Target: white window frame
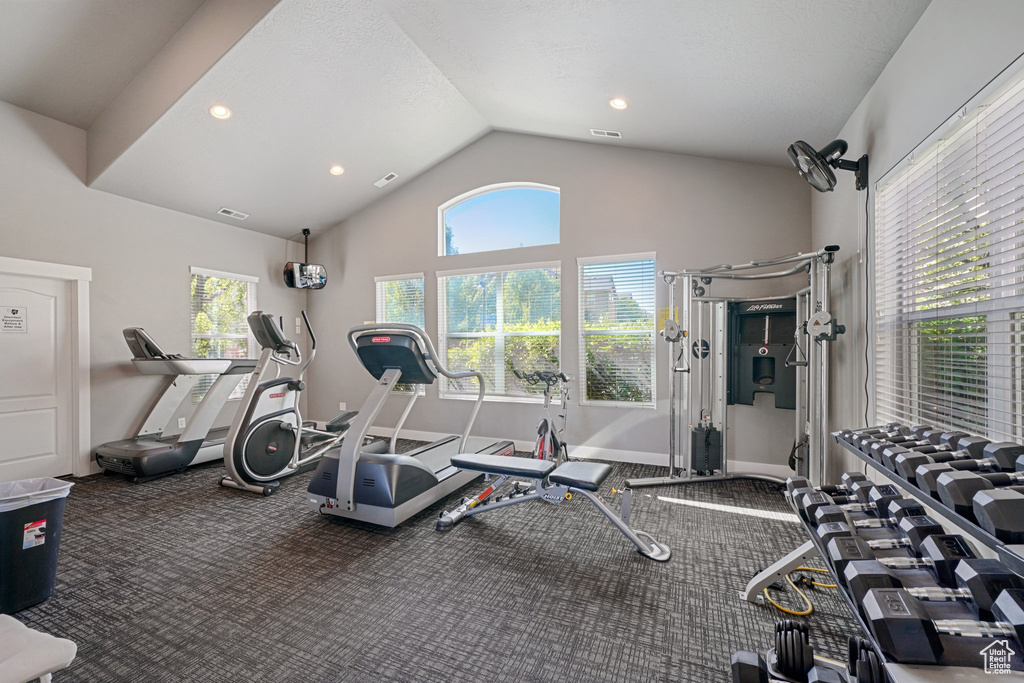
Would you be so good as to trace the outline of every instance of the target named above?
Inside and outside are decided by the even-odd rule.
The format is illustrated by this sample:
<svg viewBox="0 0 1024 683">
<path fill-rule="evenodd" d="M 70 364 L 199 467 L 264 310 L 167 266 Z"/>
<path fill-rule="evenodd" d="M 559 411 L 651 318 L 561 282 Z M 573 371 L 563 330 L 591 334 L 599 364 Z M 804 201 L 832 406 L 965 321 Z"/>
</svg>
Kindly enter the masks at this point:
<svg viewBox="0 0 1024 683">
<path fill-rule="evenodd" d="M 657 298 L 657 269 L 656 252 L 641 252 L 626 254 L 576 258 L 577 266 L 578 348 L 579 406 L 625 407 L 632 408 L 657 409 L 657 321 L 658 317 Z M 651 344 L 651 402 L 611 401 L 586 398 L 586 356 L 585 349 L 587 333 L 585 326 L 585 307 L 583 280 L 584 266 L 611 263 L 624 263 L 636 261 L 652 261 L 655 265 L 655 271 L 653 275 L 653 288 L 655 299 L 655 308 L 650 332 Z M 635 332 L 636 337 L 643 336 L 648 333 Z M 614 334 L 623 334 L 620 330 Z"/>
<path fill-rule="evenodd" d="M 869 354 L 877 367 L 879 323 L 876 307 L 880 291 L 879 274 L 876 264 L 877 220 L 877 195 L 913 163 L 934 153 L 934 146 L 959 130 L 965 118 L 972 116 L 993 96 L 1024 71 L 1024 58 L 1018 58 L 988 83 L 876 181 L 872 189 L 867 245 L 869 257 L 868 307 L 872 313 L 866 322 L 869 333 Z M 931 320 L 955 319 L 961 317 L 984 316 L 987 328 L 987 348 L 1019 348 L 1022 333 L 990 331 L 1011 327 L 1019 312 L 1024 310 L 1024 301 L 1016 310 L 1010 301 L 1004 300 L 982 301 L 910 313 L 901 321 L 907 326 Z M 992 418 L 998 415 L 1015 415 L 1020 407 L 1005 366 L 999 365 L 999 353 L 987 353 L 988 366 L 986 403 L 988 432 L 985 436 L 994 440 L 1019 440 L 1024 434 L 1021 423 L 1011 424 Z M 873 423 L 887 416 L 879 407 L 879 392 L 882 388 L 873 369 L 870 376 L 869 422 Z M 911 418 L 919 417 L 921 398 L 916 394 L 916 383 L 904 398 Z M 907 347 L 903 349 L 902 362 L 906 367 L 914 367 L 918 360 L 916 350 Z M 1014 262 L 1024 267 L 1024 256 Z M 950 427 L 932 420 L 931 424 L 941 427 Z M 999 266 L 1005 267 L 1008 262 L 997 262 Z M 1021 380 L 1019 374 L 1013 380 Z"/>
<path fill-rule="evenodd" d="M 452 198 L 438 207 L 437 221 L 438 225 L 437 231 L 438 237 L 438 256 L 443 257 L 461 256 L 463 254 L 445 254 L 445 212 L 453 207 L 477 196 L 499 191 L 513 189 L 536 189 L 554 192 L 559 195 L 560 201 L 561 193 L 559 187 L 535 182 L 516 181 L 493 184 L 479 187 Z M 551 246 L 561 244 L 561 226 L 559 217 L 559 241 L 541 245 L 531 245 L 532 247 Z M 509 251 L 507 249 L 469 252 L 471 254 L 481 254 L 492 253 L 496 251 Z M 479 272 L 492 272 L 485 270 Z"/>
<path fill-rule="evenodd" d="M 189 279 L 196 275 L 230 279 L 249 283 L 246 304 L 247 308 L 246 315 L 258 309 L 258 288 L 259 278 L 255 276 L 193 266 L 189 266 Z M 208 335 L 196 335 L 193 329 L 192 304 L 190 299 L 189 306 L 189 349 L 191 350 L 193 340 L 199 338 L 215 340 L 220 339 L 239 339 L 241 335 L 226 335 L 222 334 Z M 246 331 L 247 350 L 247 359 L 258 358 L 257 343 L 250 329 Z M 241 400 L 249 380 L 248 376 L 243 379 L 232 393 L 228 400 L 233 401 Z"/>
<path fill-rule="evenodd" d="M 504 358 L 504 338 L 511 336 L 554 336 L 549 332 L 531 334 L 527 333 L 501 334 L 496 330 L 493 334 L 481 334 L 461 333 L 457 335 L 450 335 L 447 331 L 447 289 L 443 279 L 450 277 L 489 273 L 505 273 L 524 270 L 553 269 L 559 271 L 560 293 L 563 274 L 560 261 L 541 262 L 524 264 L 504 265 L 437 271 L 437 301 L 438 353 L 442 356 L 441 362 L 447 366 L 447 341 L 449 336 L 458 337 L 480 337 L 493 336 L 495 340 L 495 359 Z M 510 396 L 497 393 L 498 387 L 488 387 L 484 401 L 515 403 L 543 403 L 543 396 Z M 439 386 L 439 399 L 476 400 L 476 393 L 454 392 L 447 390 L 447 381 L 440 381 Z M 564 343 L 562 331 L 564 324 L 564 316 L 560 316 L 557 334 L 559 338 L 559 366 L 561 366 Z M 498 330 L 504 325 L 502 299 L 499 297 L 496 313 L 496 322 Z"/>
<path fill-rule="evenodd" d="M 379 324 L 389 322 L 382 319 L 383 302 L 382 300 L 383 288 L 381 285 L 388 282 L 411 280 L 422 280 L 424 285 L 424 298 L 423 302 L 424 328 L 426 324 L 426 291 L 425 286 L 426 282 L 425 273 L 421 272 L 417 273 L 412 273 L 374 277 L 375 291 L 375 321 Z M 400 381 L 393 389 L 393 392 L 408 395 L 412 393 L 404 388 Z M 426 395 L 426 386 L 420 383 L 418 392 L 421 397 Z"/>
</svg>

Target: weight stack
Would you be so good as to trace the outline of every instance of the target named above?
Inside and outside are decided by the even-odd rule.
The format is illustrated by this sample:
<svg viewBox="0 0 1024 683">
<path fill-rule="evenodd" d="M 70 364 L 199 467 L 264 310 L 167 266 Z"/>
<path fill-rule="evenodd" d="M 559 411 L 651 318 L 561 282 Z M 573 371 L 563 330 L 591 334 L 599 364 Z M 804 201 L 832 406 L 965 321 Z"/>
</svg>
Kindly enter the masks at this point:
<svg viewBox="0 0 1024 683">
<path fill-rule="evenodd" d="M 722 469 L 722 443 L 721 432 L 713 426 L 709 427 L 697 426 L 691 432 L 691 452 L 693 456 L 693 469 L 699 472 L 710 472 Z"/>
</svg>

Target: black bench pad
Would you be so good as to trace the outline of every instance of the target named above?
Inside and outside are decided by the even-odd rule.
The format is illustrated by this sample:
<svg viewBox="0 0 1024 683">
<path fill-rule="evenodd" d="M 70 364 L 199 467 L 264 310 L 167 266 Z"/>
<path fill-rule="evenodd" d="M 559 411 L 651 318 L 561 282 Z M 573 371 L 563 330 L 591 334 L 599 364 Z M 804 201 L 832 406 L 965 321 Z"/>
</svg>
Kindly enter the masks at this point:
<svg viewBox="0 0 1024 683">
<path fill-rule="evenodd" d="M 555 469 L 555 463 L 550 461 L 532 458 L 528 458 L 482 454 L 459 454 L 451 458 L 451 464 L 459 469 L 525 478 L 541 479 L 545 477 Z"/>
<path fill-rule="evenodd" d="M 585 462 L 566 462 L 549 475 L 549 480 L 554 483 L 596 492 L 603 481 L 610 475 L 612 468 L 607 463 Z"/>
</svg>

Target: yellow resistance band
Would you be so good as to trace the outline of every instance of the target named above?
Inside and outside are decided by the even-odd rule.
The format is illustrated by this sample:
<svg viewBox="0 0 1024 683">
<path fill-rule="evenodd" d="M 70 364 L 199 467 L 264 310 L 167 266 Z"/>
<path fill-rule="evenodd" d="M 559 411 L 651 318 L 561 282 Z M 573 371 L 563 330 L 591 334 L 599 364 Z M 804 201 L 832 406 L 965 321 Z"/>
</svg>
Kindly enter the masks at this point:
<svg viewBox="0 0 1024 683">
<path fill-rule="evenodd" d="M 785 578 L 788 583 L 801 598 L 806 606 L 806 610 L 802 611 L 795 611 L 782 606 L 771 598 L 767 586 L 763 591 L 766 599 L 771 605 L 785 613 L 796 616 L 806 616 L 813 612 L 813 605 L 806 595 L 793 581 L 788 573 Z M 829 570 L 809 567 L 798 567 L 792 571 L 799 571 L 823 573 L 827 574 Z M 827 584 L 814 581 L 810 581 L 812 585 L 824 588 L 837 588 L 837 584 Z"/>
</svg>

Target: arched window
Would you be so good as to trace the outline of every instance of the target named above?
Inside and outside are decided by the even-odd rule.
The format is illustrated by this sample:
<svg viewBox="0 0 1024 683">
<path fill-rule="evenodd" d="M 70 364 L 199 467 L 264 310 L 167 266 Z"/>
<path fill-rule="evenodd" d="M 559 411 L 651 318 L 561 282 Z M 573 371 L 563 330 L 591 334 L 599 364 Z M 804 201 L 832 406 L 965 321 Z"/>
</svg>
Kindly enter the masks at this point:
<svg viewBox="0 0 1024 683">
<path fill-rule="evenodd" d="M 560 242 L 560 188 L 536 183 L 516 182 L 485 186 L 456 197 L 439 207 L 439 255 L 444 256 L 554 244 Z"/>
</svg>

